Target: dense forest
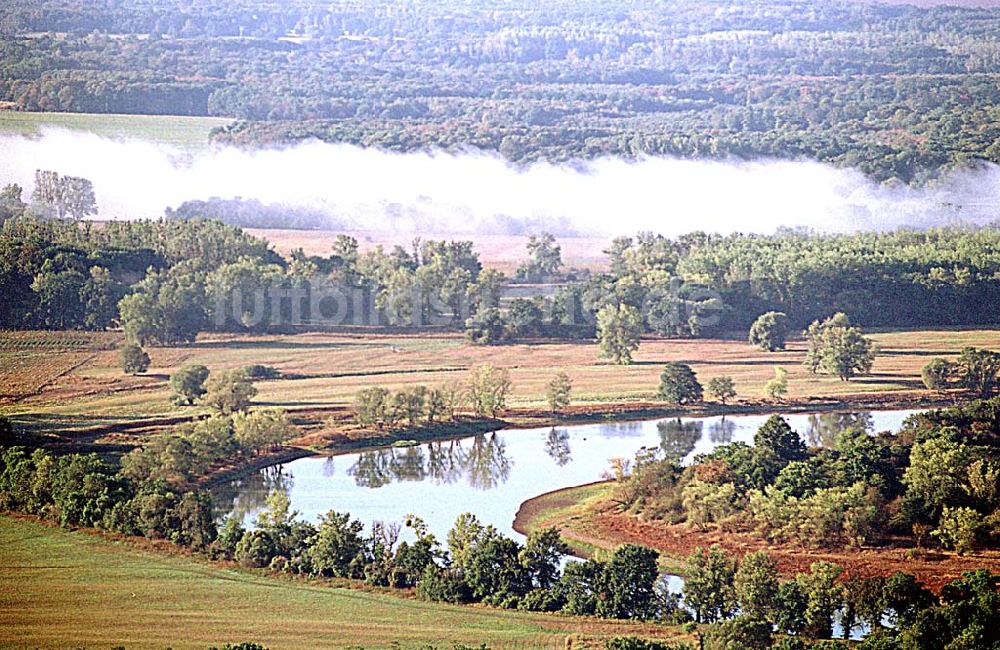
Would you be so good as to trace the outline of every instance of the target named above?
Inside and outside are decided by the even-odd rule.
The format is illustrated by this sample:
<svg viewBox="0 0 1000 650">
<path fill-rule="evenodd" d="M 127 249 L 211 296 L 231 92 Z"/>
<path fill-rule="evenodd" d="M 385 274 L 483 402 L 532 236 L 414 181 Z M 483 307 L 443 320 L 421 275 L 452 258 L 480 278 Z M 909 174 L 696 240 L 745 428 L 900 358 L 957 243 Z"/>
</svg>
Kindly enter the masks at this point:
<svg viewBox="0 0 1000 650">
<path fill-rule="evenodd" d="M 671 338 L 745 334 L 759 315 L 780 312 L 793 332 L 841 311 L 857 325 L 883 327 L 983 325 L 995 322 L 994 307 L 1000 300 L 1000 230 L 994 227 L 825 235 L 794 231 L 767 236 L 689 234 L 673 240 L 649 233 L 614 239 L 606 249 L 611 269 L 598 273 L 564 268 L 559 243 L 549 234 L 529 237 L 524 261 L 511 277 L 483 266 L 472 241 L 413 240 L 412 247 L 361 251 L 355 238 L 340 234 L 330 254 L 308 256 L 298 249 L 285 258 L 238 227 L 211 220 L 174 218 L 156 221 L 91 222 L 34 218 L 14 185 L 0 193 L 7 216 L 0 227 L 0 291 L 10 298 L 0 317 L 0 328 L 95 329 L 122 327 L 136 341 L 168 344 L 191 340 L 201 331 L 290 331 L 361 325 L 465 330 L 473 343 L 490 344 L 541 337 L 594 337 L 602 309 L 634 310 L 641 331 Z M 531 297 L 507 297 L 509 286 L 542 283 L 547 288 Z"/>
<path fill-rule="evenodd" d="M 253 146 L 315 138 L 397 150 L 481 148 L 517 161 L 619 155 L 664 154 L 705 157 L 808 157 L 859 168 L 879 180 L 924 181 L 945 167 L 981 160 L 1000 161 L 1000 14 L 991 9 L 927 8 L 859 2 L 743 1 L 714 2 L 641 0 L 625 6 L 605 0 L 584 3 L 496 1 L 473 4 L 458 2 L 260 2 L 204 3 L 116 0 L 87 3 L 12 0 L 0 6 L 0 99 L 21 110 L 226 116 L 239 121 L 215 134 L 216 140 Z"/>
</svg>

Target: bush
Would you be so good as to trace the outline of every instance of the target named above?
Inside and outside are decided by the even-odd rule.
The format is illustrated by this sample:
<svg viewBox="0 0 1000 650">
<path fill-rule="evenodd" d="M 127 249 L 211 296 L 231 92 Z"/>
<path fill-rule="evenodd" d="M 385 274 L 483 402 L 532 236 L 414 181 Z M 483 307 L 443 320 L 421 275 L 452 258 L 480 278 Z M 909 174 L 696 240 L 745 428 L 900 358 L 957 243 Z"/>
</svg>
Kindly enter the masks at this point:
<svg viewBox="0 0 1000 650">
<path fill-rule="evenodd" d="M 253 364 L 245 367 L 244 370 L 248 378 L 255 380 L 259 380 L 276 379 L 281 377 L 281 372 L 277 369 L 270 366 L 258 364 Z"/>
<path fill-rule="evenodd" d="M 939 538 L 944 546 L 955 550 L 959 555 L 963 555 L 975 548 L 978 535 L 984 523 L 983 517 L 976 510 L 966 507 L 960 507 L 952 508 L 944 505 L 938 528 L 931 533 Z"/>
<path fill-rule="evenodd" d="M 432 564 L 426 567 L 416 587 L 416 593 L 419 598 L 429 601 L 458 604 L 471 602 L 472 598 L 471 588 L 455 573 Z"/>
<path fill-rule="evenodd" d="M 709 627 L 704 638 L 704 649 L 709 650 L 762 650 L 770 647 L 773 639 L 772 625 L 766 619 L 747 615 L 743 615 L 732 619 L 716 623 Z"/>
<path fill-rule="evenodd" d="M 203 396 L 206 391 L 204 384 L 210 374 L 207 366 L 196 364 L 184 366 L 171 376 L 170 383 L 176 395 L 176 401 L 190 405 Z"/>
<path fill-rule="evenodd" d="M 122 347 L 120 354 L 120 363 L 124 373 L 133 375 L 145 372 L 148 368 L 150 363 L 150 358 L 140 346 L 135 344 L 129 344 Z"/>
</svg>

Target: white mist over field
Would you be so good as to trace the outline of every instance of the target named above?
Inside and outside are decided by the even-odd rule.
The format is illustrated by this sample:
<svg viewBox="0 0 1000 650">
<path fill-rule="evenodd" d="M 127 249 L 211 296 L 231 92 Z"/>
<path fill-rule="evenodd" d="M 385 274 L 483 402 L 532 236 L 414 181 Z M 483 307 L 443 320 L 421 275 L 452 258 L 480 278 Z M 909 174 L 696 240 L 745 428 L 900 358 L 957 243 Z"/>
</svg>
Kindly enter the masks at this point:
<svg viewBox="0 0 1000 650">
<path fill-rule="evenodd" d="M 266 203 L 316 208 L 329 212 L 332 226 L 398 233 L 424 232 L 464 234 L 520 231 L 546 227 L 556 231 L 615 236 L 647 229 L 670 236 L 697 230 L 726 233 L 734 231 L 768 233 L 779 227 L 803 227 L 829 232 L 919 227 L 955 221 L 982 223 L 997 219 L 1000 202 L 1000 168 L 992 165 L 953 174 L 927 188 L 889 187 L 871 182 L 858 172 L 806 161 L 696 161 L 654 157 L 632 161 L 610 158 L 564 165 L 536 164 L 519 169 L 487 154 L 398 154 L 349 146 L 311 142 L 285 148 L 253 151 L 224 147 L 193 154 L 146 141 L 113 139 L 52 128 L 36 138 L 0 135 L 0 183 L 17 182 L 29 197 L 36 168 L 88 178 L 94 183 L 101 218 L 155 218 L 186 200 L 241 197 Z"/>
</svg>

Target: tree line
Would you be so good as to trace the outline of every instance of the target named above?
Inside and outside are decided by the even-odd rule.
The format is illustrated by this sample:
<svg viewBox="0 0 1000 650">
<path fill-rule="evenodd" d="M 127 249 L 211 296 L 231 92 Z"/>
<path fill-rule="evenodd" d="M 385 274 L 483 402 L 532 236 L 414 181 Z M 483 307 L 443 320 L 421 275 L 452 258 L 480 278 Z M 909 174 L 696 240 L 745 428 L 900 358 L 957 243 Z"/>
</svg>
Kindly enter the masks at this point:
<svg viewBox="0 0 1000 650">
<path fill-rule="evenodd" d="M 342 324 L 462 330 L 474 344 L 497 345 L 532 338 L 600 338 L 604 353 L 615 362 L 627 362 L 642 336 L 703 337 L 753 329 L 751 342 L 775 350 L 793 330 L 820 327 L 830 347 L 855 348 L 853 358 L 866 357 L 865 343 L 853 327 L 976 326 L 994 322 L 990 305 L 1000 302 L 1000 230 L 992 227 L 827 235 L 782 232 L 771 236 L 690 234 L 672 240 L 652 233 L 614 239 L 606 250 L 611 269 L 599 274 L 564 268 L 556 239 L 546 233 L 528 239 L 526 258 L 512 278 L 483 266 L 471 241 L 415 240 L 411 246 L 377 247 L 362 253 L 356 239 L 340 234 L 328 255 L 306 255 L 299 249 L 283 259 L 267 243 L 235 227 L 208 220 L 113 221 L 99 224 L 29 217 L 23 204 L 0 230 L 0 288 L 12 297 L 10 308 L 0 315 L 0 326 L 9 328 L 86 329 L 123 328 L 132 342 L 170 344 L 192 340 L 201 331 L 262 332 L 299 331 Z M 847 378 L 866 367 L 810 354 L 815 368 Z M 551 295 L 505 298 L 508 286 L 541 281 L 555 285 Z M 851 315 L 847 324 L 826 321 L 840 311 Z M 18 188 L 9 185 L 3 195 L 19 196 Z"/>
<path fill-rule="evenodd" d="M 22 110 L 224 116 L 240 120 L 214 136 L 220 141 L 252 146 L 317 138 L 399 151 L 481 148 L 520 161 L 651 155 L 730 158 L 808 157 L 860 169 L 878 179 L 924 182 L 945 168 L 998 159 L 997 132 L 998 17 L 986 9 L 780 2 L 749 3 L 729 0 L 715 9 L 693 0 L 675 3 L 668 15 L 652 0 L 635 3 L 629 13 L 607 0 L 586 5 L 506 3 L 474 8 L 457 2 L 413 2 L 404 9 L 374 1 L 313 6 L 246 1 L 207 8 L 173 0 L 150 7 L 116 0 L 85 9 L 66 1 L 39 7 L 26 0 L 13 0 L 0 8 L 0 64 L 7 73 L 0 81 L 0 98 Z"/>
</svg>

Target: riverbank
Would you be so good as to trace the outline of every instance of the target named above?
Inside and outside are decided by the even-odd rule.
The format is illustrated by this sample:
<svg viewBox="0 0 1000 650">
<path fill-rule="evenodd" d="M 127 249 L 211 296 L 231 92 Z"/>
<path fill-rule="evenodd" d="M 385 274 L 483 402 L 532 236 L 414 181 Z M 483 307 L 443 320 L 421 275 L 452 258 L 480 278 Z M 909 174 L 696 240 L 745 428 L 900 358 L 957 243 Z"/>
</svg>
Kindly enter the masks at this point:
<svg viewBox="0 0 1000 650">
<path fill-rule="evenodd" d="M 234 460 L 199 480 L 200 485 L 212 487 L 255 471 L 308 456 L 335 456 L 384 450 L 433 442 L 445 442 L 506 429 L 553 428 L 599 423 L 633 422 L 667 418 L 682 418 L 767 415 L 777 412 L 784 414 L 924 409 L 946 406 L 949 402 L 915 397 L 909 400 L 804 400 L 794 403 L 780 403 L 762 400 L 754 403 L 718 404 L 707 403 L 677 407 L 648 403 L 618 404 L 611 407 L 596 405 L 577 405 L 557 414 L 540 410 L 511 409 L 501 418 L 478 418 L 466 415 L 435 423 L 389 430 L 360 427 L 352 422 L 350 414 L 343 412 L 324 421 L 320 419 L 325 413 L 292 412 L 293 422 L 310 432 L 274 452 L 245 460 Z"/>
<path fill-rule="evenodd" d="M 390 647 L 451 647 L 456 644 L 502 648 L 603 648 L 606 639 L 627 635 L 674 640 L 691 640 L 678 629 L 650 624 L 427 602 L 415 599 L 410 591 L 374 588 L 359 581 L 307 579 L 208 560 L 166 542 L 104 534 L 91 530 L 67 530 L 26 517 L 0 515 L 0 543 L 4 561 L 0 563 L 0 611 L 4 611 L 4 624 L 0 626 L 0 647 L 62 648 L 69 647 L 168 647 L 193 650 L 251 641 L 273 648 Z"/>
<path fill-rule="evenodd" d="M 813 562 L 824 561 L 837 564 L 845 569 L 844 577 L 886 576 L 898 571 L 912 574 L 935 592 L 967 571 L 983 568 L 1000 573 L 1000 550 L 977 551 L 963 556 L 951 552 L 915 549 L 911 540 L 899 539 L 887 546 L 856 549 L 811 549 L 769 543 L 750 533 L 701 530 L 687 525 L 645 520 L 630 514 L 620 512 L 610 498 L 615 482 L 605 481 L 558 490 L 537 496 L 522 503 L 515 518 L 514 528 L 524 536 L 539 528 L 556 527 L 577 556 L 588 557 L 599 551 L 612 550 L 625 543 L 641 544 L 660 551 L 662 570 L 683 576 L 684 559 L 696 549 L 719 545 L 732 555 L 739 557 L 756 550 L 765 550 L 776 560 L 779 572 L 787 577 L 807 571 Z"/>
</svg>

